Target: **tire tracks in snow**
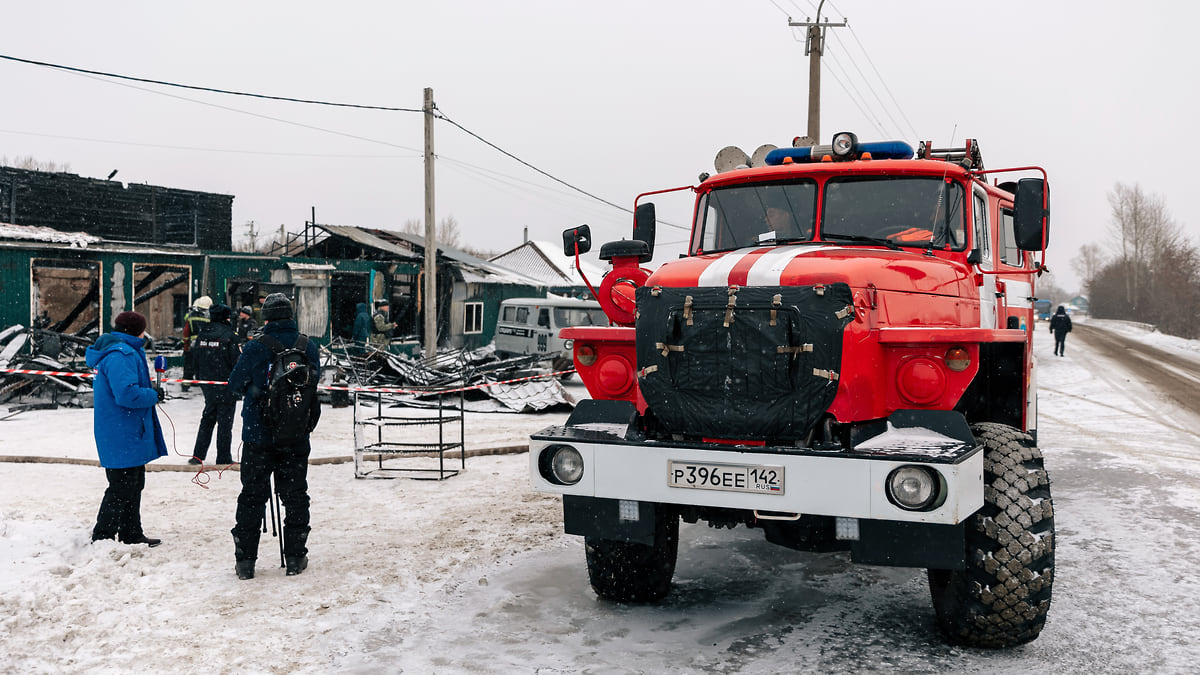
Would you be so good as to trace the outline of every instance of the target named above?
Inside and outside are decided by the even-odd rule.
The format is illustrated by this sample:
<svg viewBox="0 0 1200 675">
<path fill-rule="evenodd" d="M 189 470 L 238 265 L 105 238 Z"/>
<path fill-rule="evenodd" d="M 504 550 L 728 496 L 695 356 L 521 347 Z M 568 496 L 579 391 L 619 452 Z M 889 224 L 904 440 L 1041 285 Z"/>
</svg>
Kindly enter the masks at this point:
<svg viewBox="0 0 1200 675">
<path fill-rule="evenodd" d="M 1096 326 L 1081 323 L 1076 325 L 1079 339 L 1095 358 L 1085 359 L 1077 362 L 1112 392 L 1120 395 L 1124 402 L 1119 405 L 1041 385 L 1040 390 L 1152 423 L 1180 434 L 1188 445 L 1195 446 L 1200 436 L 1200 363 L 1185 356 L 1165 351 Z M 1041 418 L 1089 437 L 1108 437 L 1093 429 L 1060 416 L 1047 414 L 1043 407 L 1039 412 Z M 1130 379 L 1142 383 L 1147 389 L 1169 401 L 1172 409 L 1164 410 L 1161 404 L 1131 392 L 1129 384 Z M 1200 462 L 1200 456 L 1144 449 L 1137 448 L 1137 454 L 1196 463 Z M 1180 423 L 1178 411 L 1193 418 L 1198 423 L 1191 426 Z"/>
</svg>

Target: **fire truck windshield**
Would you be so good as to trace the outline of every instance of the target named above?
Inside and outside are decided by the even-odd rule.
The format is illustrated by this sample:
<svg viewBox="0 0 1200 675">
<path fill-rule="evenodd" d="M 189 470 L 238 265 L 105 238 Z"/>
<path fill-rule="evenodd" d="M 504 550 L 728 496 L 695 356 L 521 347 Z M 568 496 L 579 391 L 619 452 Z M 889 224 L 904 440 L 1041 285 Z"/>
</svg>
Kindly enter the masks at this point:
<svg viewBox="0 0 1200 675">
<path fill-rule="evenodd" d="M 965 246 L 964 212 L 964 191 L 960 183 L 937 177 L 885 177 L 873 176 L 831 179 L 825 186 L 824 204 L 821 222 L 821 239 L 835 241 L 839 240 L 865 241 L 869 238 L 906 246 L 961 249 Z"/>
<path fill-rule="evenodd" d="M 763 184 L 741 185 L 717 189 L 702 197 L 698 215 L 702 221 L 696 231 L 692 250 L 707 252 L 729 250 L 750 246 L 812 240 L 816 210 L 816 183 L 812 179 L 784 184 Z"/>
</svg>

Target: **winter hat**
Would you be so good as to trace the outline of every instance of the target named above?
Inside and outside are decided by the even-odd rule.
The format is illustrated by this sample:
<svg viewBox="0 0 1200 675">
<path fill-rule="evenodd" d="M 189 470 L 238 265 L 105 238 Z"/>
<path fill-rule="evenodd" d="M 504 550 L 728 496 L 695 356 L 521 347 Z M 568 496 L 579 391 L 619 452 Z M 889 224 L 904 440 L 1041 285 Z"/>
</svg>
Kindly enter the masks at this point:
<svg viewBox="0 0 1200 675">
<path fill-rule="evenodd" d="M 287 296 L 281 293 L 272 293 L 266 297 L 261 310 L 261 316 L 264 321 L 287 319 L 292 319 L 292 305 Z"/>
<path fill-rule="evenodd" d="M 208 309 L 213 305 L 211 298 L 206 295 L 198 298 L 194 303 L 194 307 L 201 309 Z"/>
<path fill-rule="evenodd" d="M 140 336 L 145 331 L 147 323 L 146 318 L 140 313 L 133 311 L 126 311 L 118 314 L 114 320 L 114 330 L 120 332 L 134 336 Z"/>
<path fill-rule="evenodd" d="M 239 308 L 239 314 L 244 314 L 248 316 L 252 316 L 253 312 L 252 308 L 248 306 L 243 306 Z"/>
<path fill-rule="evenodd" d="M 228 324 L 230 319 L 231 311 L 229 307 L 223 304 L 217 304 L 212 306 L 209 311 L 210 317 L 210 321 L 217 323 L 221 323 Z"/>
<path fill-rule="evenodd" d="M 375 308 L 381 308 L 385 306 L 390 306 L 389 300 L 385 299 L 375 300 Z"/>
</svg>

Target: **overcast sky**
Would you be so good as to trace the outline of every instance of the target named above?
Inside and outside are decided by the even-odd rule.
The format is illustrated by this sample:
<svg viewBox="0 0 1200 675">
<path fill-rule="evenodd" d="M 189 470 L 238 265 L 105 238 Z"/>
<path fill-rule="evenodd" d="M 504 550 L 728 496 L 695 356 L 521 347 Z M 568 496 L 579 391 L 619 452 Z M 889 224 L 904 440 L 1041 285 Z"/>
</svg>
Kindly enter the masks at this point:
<svg viewBox="0 0 1200 675">
<path fill-rule="evenodd" d="M 807 128 L 807 66 L 802 35 L 787 24 L 816 14 L 808 0 L 687 1 L 582 3 L 561 1 L 322 2 L 209 2 L 11 3 L 4 9 L 3 55 L 158 80 L 279 96 L 417 109 L 428 86 L 445 116 L 538 168 L 609 202 L 629 208 L 639 192 L 694 184 L 723 146 L 787 145 Z M 1082 243 L 1105 243 L 1110 216 L 1106 195 L 1119 180 L 1160 196 L 1189 235 L 1200 239 L 1200 220 L 1185 202 L 1194 189 L 1187 144 L 1200 98 L 1196 80 L 1198 7 L 1194 3 L 911 0 L 904 2 L 826 1 L 824 13 L 850 27 L 830 29 L 823 78 L 821 140 L 843 129 L 870 139 L 932 140 L 939 146 L 976 137 L 988 167 L 1042 165 L 1052 185 L 1050 267 L 1069 291 L 1079 284 L 1070 264 Z M 368 111 L 269 101 L 125 82 L 0 60 L 5 105 L 0 128 L 0 155 L 64 163 L 80 175 L 159 185 L 233 195 L 235 239 L 250 220 L 261 230 L 300 229 L 314 206 L 320 223 L 397 229 L 423 215 L 423 121 L 420 113 Z M 437 219 L 454 216 L 468 245 L 500 252 L 520 244 L 525 226 L 531 238 L 558 240 L 562 229 L 588 222 L 598 243 L 627 236 L 632 216 L 535 173 L 442 120 L 435 130 Z M 659 218 L 681 227 L 689 222 L 690 199 L 659 198 Z M 658 262 L 681 252 L 685 231 L 660 224 Z"/>
</svg>

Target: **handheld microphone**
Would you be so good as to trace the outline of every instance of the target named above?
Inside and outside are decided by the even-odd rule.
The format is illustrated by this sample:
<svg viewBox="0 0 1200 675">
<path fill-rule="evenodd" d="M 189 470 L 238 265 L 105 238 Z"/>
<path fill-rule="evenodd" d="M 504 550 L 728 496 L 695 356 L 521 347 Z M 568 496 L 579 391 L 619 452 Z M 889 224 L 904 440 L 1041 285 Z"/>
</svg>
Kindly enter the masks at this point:
<svg viewBox="0 0 1200 675">
<path fill-rule="evenodd" d="M 156 388 L 160 391 L 162 390 L 162 380 L 167 367 L 167 360 L 165 356 L 160 354 L 155 357 L 154 368 L 156 372 L 157 382 Z"/>
</svg>

